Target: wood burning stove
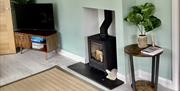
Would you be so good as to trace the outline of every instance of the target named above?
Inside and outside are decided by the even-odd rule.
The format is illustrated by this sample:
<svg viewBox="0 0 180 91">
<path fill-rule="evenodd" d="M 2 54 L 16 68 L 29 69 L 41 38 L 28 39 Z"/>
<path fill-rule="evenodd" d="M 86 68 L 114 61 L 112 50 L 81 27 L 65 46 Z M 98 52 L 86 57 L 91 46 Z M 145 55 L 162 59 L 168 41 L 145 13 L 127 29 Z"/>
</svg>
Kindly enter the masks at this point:
<svg viewBox="0 0 180 91">
<path fill-rule="evenodd" d="M 117 68 L 117 64 L 116 51 L 116 38 L 112 36 L 109 36 L 108 33 L 108 29 L 112 22 L 112 11 L 110 10 L 104 10 L 104 14 L 105 18 L 100 28 L 100 34 L 93 35 L 88 37 L 88 42 L 89 58 L 89 65 L 92 67 L 102 71 L 105 72 L 106 69 L 110 70 L 114 68 Z"/>
<path fill-rule="evenodd" d="M 89 58 L 89 65 L 92 67 L 102 71 L 105 72 L 106 69 L 109 69 L 110 70 L 114 68 L 117 68 L 117 64 L 116 51 L 116 41 L 115 37 L 111 36 L 107 36 L 109 37 L 106 39 L 101 39 L 100 34 L 95 34 L 97 35 L 89 36 L 88 38 L 88 42 Z"/>
</svg>

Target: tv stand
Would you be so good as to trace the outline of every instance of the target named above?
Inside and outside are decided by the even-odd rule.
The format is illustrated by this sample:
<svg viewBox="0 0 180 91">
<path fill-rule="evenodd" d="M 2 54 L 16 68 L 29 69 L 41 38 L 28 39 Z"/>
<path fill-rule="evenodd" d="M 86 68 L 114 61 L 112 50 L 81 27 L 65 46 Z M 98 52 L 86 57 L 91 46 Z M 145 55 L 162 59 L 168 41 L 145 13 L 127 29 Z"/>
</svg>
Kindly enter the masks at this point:
<svg viewBox="0 0 180 91">
<path fill-rule="evenodd" d="M 19 46 L 21 54 L 22 52 L 22 50 L 25 49 L 33 49 L 45 52 L 46 53 L 45 58 L 48 59 L 48 52 L 50 52 L 54 50 L 57 52 L 58 45 L 58 41 L 57 32 L 55 31 L 48 31 L 44 30 L 46 31 L 41 30 L 43 31 L 39 30 L 18 30 L 20 31 L 15 31 L 15 39 L 17 49 Z M 45 41 L 42 43 L 38 43 L 42 46 L 44 47 L 41 48 L 33 48 L 32 43 L 33 43 L 31 39 L 33 38 L 31 37 L 36 37 L 43 38 Z"/>
</svg>

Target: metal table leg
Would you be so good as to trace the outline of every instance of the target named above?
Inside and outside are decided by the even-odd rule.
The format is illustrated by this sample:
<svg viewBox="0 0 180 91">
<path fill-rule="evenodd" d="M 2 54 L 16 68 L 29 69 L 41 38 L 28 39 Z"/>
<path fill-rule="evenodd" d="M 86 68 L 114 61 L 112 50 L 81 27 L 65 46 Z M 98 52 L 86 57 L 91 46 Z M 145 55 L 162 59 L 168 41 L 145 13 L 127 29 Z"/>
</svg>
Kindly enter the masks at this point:
<svg viewBox="0 0 180 91">
<path fill-rule="evenodd" d="M 156 58 L 156 64 L 155 71 L 156 69 L 155 76 L 155 91 L 158 91 L 158 81 L 159 69 L 159 65 L 160 55 L 157 55 Z"/>
<path fill-rule="evenodd" d="M 130 56 L 130 61 L 131 71 L 132 83 L 132 85 L 133 91 L 136 91 L 136 87 L 135 76 L 134 69 L 133 56 L 130 55 L 129 58 Z"/>
<path fill-rule="evenodd" d="M 155 84 L 155 77 L 154 79 L 155 75 L 155 63 L 156 59 L 155 58 L 157 57 L 153 56 L 152 59 L 152 68 L 151 79 L 151 83 L 154 84 Z"/>
</svg>

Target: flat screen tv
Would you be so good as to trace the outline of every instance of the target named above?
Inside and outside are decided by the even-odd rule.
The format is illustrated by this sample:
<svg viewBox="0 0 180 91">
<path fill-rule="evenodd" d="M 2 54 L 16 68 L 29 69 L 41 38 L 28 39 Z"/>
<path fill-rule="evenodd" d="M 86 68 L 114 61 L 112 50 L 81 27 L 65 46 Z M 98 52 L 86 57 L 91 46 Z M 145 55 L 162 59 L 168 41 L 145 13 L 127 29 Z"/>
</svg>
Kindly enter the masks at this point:
<svg viewBox="0 0 180 91">
<path fill-rule="evenodd" d="M 51 4 L 27 4 L 23 5 L 15 5 L 15 9 L 16 21 L 16 30 L 54 30 L 54 24 L 53 9 L 53 5 Z"/>
</svg>

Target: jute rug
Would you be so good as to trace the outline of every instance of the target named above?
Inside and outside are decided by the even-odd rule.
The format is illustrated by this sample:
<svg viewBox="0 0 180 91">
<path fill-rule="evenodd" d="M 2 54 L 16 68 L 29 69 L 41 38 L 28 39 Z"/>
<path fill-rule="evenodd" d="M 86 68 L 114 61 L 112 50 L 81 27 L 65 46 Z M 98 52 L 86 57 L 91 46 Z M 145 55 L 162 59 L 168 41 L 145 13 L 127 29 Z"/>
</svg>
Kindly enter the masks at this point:
<svg viewBox="0 0 180 91">
<path fill-rule="evenodd" d="M 45 71 L 39 73 L 22 79 L 6 85 L 0 87 L 0 91 L 100 91 L 100 89 L 88 83 L 83 80 L 82 80 L 68 72 L 57 66 L 54 67 Z"/>
</svg>

